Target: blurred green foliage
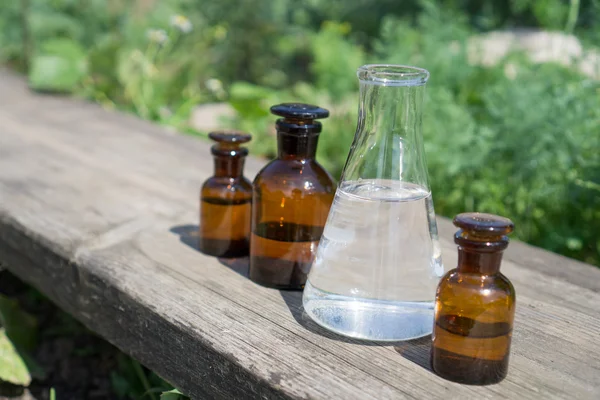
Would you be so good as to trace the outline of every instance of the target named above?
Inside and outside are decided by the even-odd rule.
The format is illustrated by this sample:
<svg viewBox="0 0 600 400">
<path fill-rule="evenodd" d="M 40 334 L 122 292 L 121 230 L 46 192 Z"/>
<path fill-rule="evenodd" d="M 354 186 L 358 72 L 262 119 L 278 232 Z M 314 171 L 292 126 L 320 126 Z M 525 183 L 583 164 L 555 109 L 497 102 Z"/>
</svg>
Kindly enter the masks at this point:
<svg viewBox="0 0 600 400">
<path fill-rule="evenodd" d="M 514 0 L 502 2 L 491 0 L 407 0 L 224 0 L 217 2 L 194 0 L 22 0 L 0 3 L 0 59 L 27 72 L 33 89 L 69 92 L 190 132 L 187 120 L 192 107 L 202 102 L 227 101 L 237 110 L 234 126 L 254 133 L 251 151 L 271 158 L 274 154 L 273 116 L 268 113 L 268 106 L 283 101 L 303 101 L 324 105 L 332 111 L 320 140 L 318 158 L 338 177 L 354 133 L 357 116 L 357 67 L 368 62 L 409 64 L 427 68 L 431 73 L 425 107 L 424 134 L 436 212 L 447 216 L 473 210 L 497 213 L 512 218 L 517 225 L 516 236 L 524 241 L 600 266 L 600 84 L 558 64 L 533 65 L 523 54 L 511 54 L 491 68 L 471 64 L 466 44 L 469 37 L 487 30 L 529 27 L 575 33 L 585 45 L 600 40 L 600 0 Z M 179 14 L 193 27 L 186 29 L 171 18 Z"/>
<path fill-rule="evenodd" d="M 0 392 L 6 393 L 7 386 L 16 390 L 28 387 L 36 392 L 48 388 L 51 399 L 57 396 L 52 384 L 64 385 L 64 380 L 74 376 L 72 370 L 79 367 L 81 362 L 93 364 L 99 360 L 93 356 L 100 354 L 111 353 L 105 360 L 116 361 L 116 366 L 110 373 L 110 381 L 113 397 L 118 399 L 185 400 L 189 399 L 157 375 L 108 344 L 98 347 L 101 341 L 71 316 L 55 308 L 46 297 L 35 289 L 28 287 L 9 273 L 0 269 L 0 347 Z M 79 360 L 75 362 L 61 363 L 60 372 L 50 369 L 48 363 L 48 352 L 59 351 L 58 356 Z M 53 347 L 54 340 L 64 343 L 72 342 L 74 346 L 73 350 L 65 350 L 64 346 Z M 101 381 L 106 378 L 103 375 L 104 366 L 93 380 Z M 77 387 L 82 382 L 72 381 L 73 387 Z"/>
<path fill-rule="evenodd" d="M 20 309 L 16 301 L 0 294 L 0 383 L 7 382 L 16 385 L 27 386 L 31 381 L 33 374 L 30 361 L 29 353 L 32 351 L 36 344 L 37 340 L 37 322 L 34 317 Z"/>
</svg>

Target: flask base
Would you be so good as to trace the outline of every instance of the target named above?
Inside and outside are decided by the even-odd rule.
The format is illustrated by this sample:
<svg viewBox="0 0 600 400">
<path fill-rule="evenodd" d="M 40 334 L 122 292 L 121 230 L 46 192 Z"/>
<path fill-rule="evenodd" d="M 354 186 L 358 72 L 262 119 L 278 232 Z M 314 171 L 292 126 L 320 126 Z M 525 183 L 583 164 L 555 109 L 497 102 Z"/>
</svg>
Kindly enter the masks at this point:
<svg viewBox="0 0 600 400">
<path fill-rule="evenodd" d="M 433 314 L 434 302 L 386 301 L 337 295 L 320 290 L 312 286 L 309 280 L 305 287 L 303 297 L 303 306 L 308 315 L 319 325 L 335 333 L 356 339 L 387 342 L 412 340 L 432 334 L 433 324 Z"/>
</svg>

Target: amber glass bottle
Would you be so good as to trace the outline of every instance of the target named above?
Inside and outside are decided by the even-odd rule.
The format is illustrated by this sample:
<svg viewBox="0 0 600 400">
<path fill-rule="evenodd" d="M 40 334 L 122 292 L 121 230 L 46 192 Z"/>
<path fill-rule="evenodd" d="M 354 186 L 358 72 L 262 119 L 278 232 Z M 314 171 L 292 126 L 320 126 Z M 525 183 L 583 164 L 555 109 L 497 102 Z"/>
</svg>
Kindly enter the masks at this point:
<svg viewBox="0 0 600 400">
<path fill-rule="evenodd" d="M 278 157 L 263 168 L 253 182 L 253 204 L 250 261 L 250 279 L 265 286 L 283 289 L 302 289 L 304 285 L 328 215 L 335 191 L 335 185 L 332 178 L 316 160 L 315 156 L 318 139 L 322 126 L 316 119 L 328 117 L 328 111 L 320 107 L 303 104 L 289 103 L 271 107 L 271 113 L 284 117 L 277 121 Z"/>
<path fill-rule="evenodd" d="M 507 236 L 514 228 L 513 223 L 508 219 L 489 214 L 477 213 L 464 213 L 455 217 L 454 224 L 461 229 L 455 234 L 455 241 L 458 245 L 459 256 L 457 268 L 450 271 L 441 279 L 437 290 L 434 315 L 433 343 L 431 359 L 433 371 L 441 377 L 461 383 L 482 385 L 500 382 L 507 374 L 515 305 L 515 291 L 510 281 L 499 272 L 503 250 L 507 248 L 509 240 Z"/>
<path fill-rule="evenodd" d="M 214 158 L 215 174 L 202 185 L 200 200 L 199 248 L 204 254 L 220 257 L 240 257 L 249 255 L 249 243 L 251 215 L 252 185 L 243 175 L 244 160 L 248 153 L 248 149 L 239 146 L 251 140 L 251 135 L 235 131 L 221 131 L 208 134 L 210 138 L 218 143 L 210 148 Z"/>
</svg>

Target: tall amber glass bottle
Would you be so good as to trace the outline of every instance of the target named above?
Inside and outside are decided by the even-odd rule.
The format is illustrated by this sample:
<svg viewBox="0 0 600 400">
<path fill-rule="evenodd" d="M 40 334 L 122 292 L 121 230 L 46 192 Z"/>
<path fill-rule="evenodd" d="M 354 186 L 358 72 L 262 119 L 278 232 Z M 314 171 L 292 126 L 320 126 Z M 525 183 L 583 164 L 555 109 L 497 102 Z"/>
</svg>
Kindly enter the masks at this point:
<svg viewBox="0 0 600 400">
<path fill-rule="evenodd" d="M 253 182 L 253 204 L 250 261 L 250 279 L 265 286 L 283 289 L 302 289 L 319 243 L 335 191 L 335 185 L 333 179 L 315 159 L 317 144 L 322 125 L 316 119 L 328 117 L 329 112 L 323 108 L 305 104 L 288 103 L 271 107 L 271 113 L 283 117 L 277 120 L 278 157 L 263 168 Z"/>
<path fill-rule="evenodd" d="M 210 148 L 214 158 L 215 174 L 204 183 L 201 190 L 199 240 L 199 248 L 204 254 L 220 257 L 240 257 L 249 255 L 249 243 L 251 215 L 252 185 L 243 175 L 244 160 L 248 153 L 248 149 L 239 146 L 251 140 L 251 135 L 242 132 L 232 131 L 221 131 L 208 134 L 210 138 L 218 143 Z"/>
<path fill-rule="evenodd" d="M 462 383 L 483 385 L 501 381 L 507 374 L 515 305 L 515 291 L 510 281 L 499 272 L 503 250 L 508 246 L 509 241 L 506 235 L 513 231 L 513 223 L 508 219 L 490 214 L 474 213 L 464 213 L 455 217 L 454 224 L 461 229 L 455 234 L 455 242 L 458 246 L 459 255 L 457 268 L 450 271 L 440 280 L 436 295 L 432 355 L 432 367 L 435 373 L 446 379 Z"/>
</svg>

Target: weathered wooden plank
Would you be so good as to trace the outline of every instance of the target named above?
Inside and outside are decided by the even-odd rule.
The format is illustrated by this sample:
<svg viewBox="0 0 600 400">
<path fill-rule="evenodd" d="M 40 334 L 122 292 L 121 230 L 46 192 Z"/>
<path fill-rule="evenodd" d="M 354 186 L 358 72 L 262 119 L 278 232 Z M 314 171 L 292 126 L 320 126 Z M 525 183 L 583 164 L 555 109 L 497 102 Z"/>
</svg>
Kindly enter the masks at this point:
<svg viewBox="0 0 600 400">
<path fill-rule="evenodd" d="M 224 263 L 198 253 L 191 245 L 195 238 L 190 233 L 197 224 L 198 189 L 213 169 L 207 143 L 174 134 L 129 116 L 107 112 L 96 106 L 74 100 L 29 94 L 20 79 L 0 72 L 0 261 L 94 330 L 196 398 L 336 398 L 361 399 L 430 398 L 600 398 L 600 270 L 517 242 L 512 244 L 502 268 L 518 289 L 518 305 L 509 378 L 497 385 L 482 387 L 458 385 L 439 379 L 428 370 L 428 339 L 386 346 L 347 340 L 319 328 L 302 311 L 300 293 L 270 290 L 255 285 L 246 278 L 247 259 Z M 450 240 L 454 229 L 446 219 L 439 220 L 445 266 L 456 264 L 456 251 Z M 255 174 L 262 162 L 249 158 L 247 168 L 249 178 Z"/>
</svg>

